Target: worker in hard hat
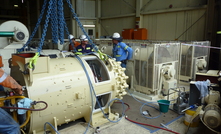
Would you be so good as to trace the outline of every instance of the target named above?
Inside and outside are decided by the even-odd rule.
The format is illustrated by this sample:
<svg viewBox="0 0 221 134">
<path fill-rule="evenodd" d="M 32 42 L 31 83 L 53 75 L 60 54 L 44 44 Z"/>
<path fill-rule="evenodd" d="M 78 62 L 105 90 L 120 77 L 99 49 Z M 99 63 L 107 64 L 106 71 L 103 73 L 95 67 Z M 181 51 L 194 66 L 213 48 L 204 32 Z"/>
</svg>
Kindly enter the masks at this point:
<svg viewBox="0 0 221 134">
<path fill-rule="evenodd" d="M 69 45 L 69 51 L 75 50 L 73 49 L 75 48 L 80 45 L 80 43 L 76 41 L 74 36 L 73 35 L 69 35 L 69 40 L 70 38 L 71 42 Z M 74 45 L 74 48 L 73 47 Z"/>
<path fill-rule="evenodd" d="M 3 134 L 20 134 L 20 127 L 18 123 L 14 121 L 14 120 L 6 111 L 1 108 L 0 109 L 0 133 Z M 0 70 L 0 85 L 4 86 L 5 87 L 11 88 L 16 94 L 21 95 L 22 93 L 22 86 L 19 85 L 12 77 L 8 75 L 1 69 Z"/>
<path fill-rule="evenodd" d="M 121 37 L 119 33 L 115 32 L 111 38 L 112 38 L 113 46 L 112 52 L 113 54 L 113 58 L 117 59 L 116 60 L 116 61 L 120 61 L 121 62 L 121 66 L 124 68 L 126 68 L 127 60 L 130 60 L 132 58 L 133 52 L 132 48 L 127 45 L 121 41 L 124 39 Z"/>
<path fill-rule="evenodd" d="M 81 42 L 81 44 L 80 45 L 76 47 L 77 53 L 75 54 L 81 54 L 93 52 L 93 49 L 91 45 L 89 43 L 88 45 L 88 40 L 86 36 L 87 35 L 81 35 L 79 38 Z"/>
</svg>

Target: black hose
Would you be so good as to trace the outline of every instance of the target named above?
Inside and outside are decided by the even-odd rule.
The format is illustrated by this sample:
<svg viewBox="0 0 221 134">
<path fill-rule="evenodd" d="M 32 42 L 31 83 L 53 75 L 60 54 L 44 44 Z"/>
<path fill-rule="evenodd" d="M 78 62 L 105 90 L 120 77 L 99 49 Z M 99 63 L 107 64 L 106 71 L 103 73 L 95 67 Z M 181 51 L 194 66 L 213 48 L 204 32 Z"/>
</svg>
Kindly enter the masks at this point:
<svg viewBox="0 0 221 134">
<path fill-rule="evenodd" d="M 44 108 L 40 109 L 33 109 L 27 108 L 13 107 L 5 107 L 7 106 L 0 107 L 0 108 L 7 109 L 20 109 L 34 111 L 40 111 L 45 110 L 48 106 L 48 104 L 46 102 L 42 101 L 34 101 L 34 104 L 40 103 L 44 103 L 46 106 Z"/>
</svg>

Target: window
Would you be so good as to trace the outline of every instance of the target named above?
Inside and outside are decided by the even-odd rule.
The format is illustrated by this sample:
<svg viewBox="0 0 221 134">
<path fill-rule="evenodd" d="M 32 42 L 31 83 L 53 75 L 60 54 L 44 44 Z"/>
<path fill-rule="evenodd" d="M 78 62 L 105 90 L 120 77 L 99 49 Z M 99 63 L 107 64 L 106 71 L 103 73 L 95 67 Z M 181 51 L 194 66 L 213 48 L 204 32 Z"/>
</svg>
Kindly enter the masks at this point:
<svg viewBox="0 0 221 134">
<path fill-rule="evenodd" d="M 88 35 L 93 36 L 93 29 L 88 29 Z"/>
</svg>

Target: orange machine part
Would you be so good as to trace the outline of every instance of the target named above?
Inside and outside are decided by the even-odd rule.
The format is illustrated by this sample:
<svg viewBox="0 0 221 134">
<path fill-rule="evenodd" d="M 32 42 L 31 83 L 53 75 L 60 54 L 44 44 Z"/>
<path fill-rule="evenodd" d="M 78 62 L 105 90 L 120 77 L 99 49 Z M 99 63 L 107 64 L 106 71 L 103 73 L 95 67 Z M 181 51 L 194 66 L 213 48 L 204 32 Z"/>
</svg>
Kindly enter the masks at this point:
<svg viewBox="0 0 221 134">
<path fill-rule="evenodd" d="M 0 67 L 3 67 L 4 65 L 2 60 L 2 56 L 0 56 Z"/>
<path fill-rule="evenodd" d="M 123 29 L 122 34 L 123 39 L 133 39 L 133 35 L 134 29 Z"/>
<path fill-rule="evenodd" d="M 148 32 L 146 28 L 137 28 L 139 29 L 134 29 L 134 37 L 133 35 L 134 39 L 141 40 L 147 40 L 148 38 Z"/>
</svg>

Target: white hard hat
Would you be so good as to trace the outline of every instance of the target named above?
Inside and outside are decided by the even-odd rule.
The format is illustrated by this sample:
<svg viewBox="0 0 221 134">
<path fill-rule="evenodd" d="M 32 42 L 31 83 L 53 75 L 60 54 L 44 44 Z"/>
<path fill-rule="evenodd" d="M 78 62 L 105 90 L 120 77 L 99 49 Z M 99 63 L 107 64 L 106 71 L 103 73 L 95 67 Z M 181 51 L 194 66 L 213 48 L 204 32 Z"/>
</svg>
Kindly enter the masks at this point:
<svg viewBox="0 0 221 134">
<path fill-rule="evenodd" d="M 74 36 L 73 35 L 69 35 L 69 39 L 74 39 Z"/>
<path fill-rule="evenodd" d="M 88 40 L 86 36 L 87 35 L 82 35 L 78 38 L 82 41 L 88 41 Z"/>
<path fill-rule="evenodd" d="M 120 34 L 116 32 L 114 33 L 113 34 L 112 38 L 120 38 Z"/>
<path fill-rule="evenodd" d="M 113 36 L 111 38 L 118 41 L 122 41 L 123 40 L 119 33 L 115 32 L 114 34 L 113 32 Z"/>
</svg>

